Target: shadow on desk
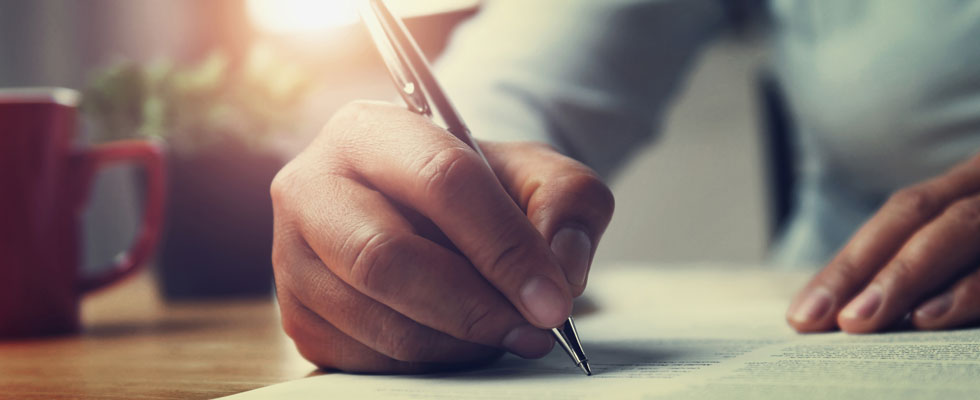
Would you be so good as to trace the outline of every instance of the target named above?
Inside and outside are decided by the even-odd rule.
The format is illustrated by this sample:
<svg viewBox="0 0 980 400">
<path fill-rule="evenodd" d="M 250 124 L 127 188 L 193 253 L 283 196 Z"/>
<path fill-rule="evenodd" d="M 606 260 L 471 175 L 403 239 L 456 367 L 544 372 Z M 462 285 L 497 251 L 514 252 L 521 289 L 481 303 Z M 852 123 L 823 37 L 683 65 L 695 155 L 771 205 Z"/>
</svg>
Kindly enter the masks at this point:
<svg viewBox="0 0 980 400">
<path fill-rule="evenodd" d="M 514 381 L 569 377 L 577 379 L 582 377 L 582 373 L 561 350 L 556 349 L 542 360 L 526 360 L 513 356 L 506 356 L 498 362 L 486 368 L 463 372 L 448 373 L 416 376 L 415 379 L 424 379 L 485 382 L 490 381 Z M 634 370 L 640 365 L 655 365 L 662 362 L 668 364 L 687 356 L 684 349 L 677 349 L 667 344 L 645 343 L 641 344 L 626 342 L 598 342 L 589 344 L 587 350 L 590 354 L 601 355 L 601 357 L 590 360 L 596 378 L 601 378 L 603 374 L 621 374 L 629 370 Z"/>
</svg>

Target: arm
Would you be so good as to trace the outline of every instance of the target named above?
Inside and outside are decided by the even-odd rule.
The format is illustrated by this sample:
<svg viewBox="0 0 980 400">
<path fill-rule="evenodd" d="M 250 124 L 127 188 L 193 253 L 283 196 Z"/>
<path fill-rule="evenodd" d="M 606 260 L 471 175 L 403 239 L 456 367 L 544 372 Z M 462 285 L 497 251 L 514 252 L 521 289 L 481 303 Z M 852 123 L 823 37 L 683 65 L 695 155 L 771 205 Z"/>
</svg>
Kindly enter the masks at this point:
<svg viewBox="0 0 980 400">
<path fill-rule="evenodd" d="M 426 119 L 397 106 L 356 102 L 337 113 L 314 141 L 278 174 L 271 189 L 275 213 L 274 270 L 283 326 L 305 358 L 321 367 L 364 372 L 422 372 L 484 363 L 507 351 L 526 357 L 543 357 L 554 343 L 546 330 L 559 325 L 570 315 L 571 299 L 584 291 L 592 257 L 613 211 L 613 196 L 593 170 L 541 144 L 481 142 L 489 167 L 468 146 Z M 556 11 L 545 18 L 530 18 L 544 2 L 499 1 L 489 3 L 488 10 L 463 34 L 445 67 L 453 95 L 474 131 L 490 137 L 516 138 L 517 132 L 544 135 L 569 152 L 610 170 L 615 160 L 651 131 L 654 111 L 664 100 L 693 51 L 686 49 L 698 30 L 678 22 L 678 36 L 645 37 L 665 33 L 640 27 L 675 21 L 685 8 L 710 4 L 695 1 L 642 4 L 575 1 L 546 3 Z M 661 64 L 667 67 L 664 78 L 647 69 Z M 504 39 L 480 32 L 509 32 L 515 39 Z M 495 51 L 469 53 L 466 43 Z"/>
<path fill-rule="evenodd" d="M 545 142 L 594 168 L 603 176 L 609 176 L 638 145 L 652 136 L 664 115 L 664 111 L 701 46 L 718 31 L 725 19 L 724 4 L 713 0 L 616 1 L 544 0 L 529 2 L 499 0 L 489 2 L 474 21 L 461 28 L 440 66 L 440 78 L 477 137 L 511 141 L 530 140 Z"/>
</svg>

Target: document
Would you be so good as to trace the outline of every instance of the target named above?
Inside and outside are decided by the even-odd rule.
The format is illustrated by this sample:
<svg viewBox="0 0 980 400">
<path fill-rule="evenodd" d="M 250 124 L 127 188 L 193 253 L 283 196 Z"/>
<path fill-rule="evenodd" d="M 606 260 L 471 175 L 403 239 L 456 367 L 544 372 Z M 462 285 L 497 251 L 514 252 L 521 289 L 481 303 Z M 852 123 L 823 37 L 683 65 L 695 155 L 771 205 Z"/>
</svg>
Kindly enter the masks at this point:
<svg viewBox="0 0 980 400">
<path fill-rule="evenodd" d="M 549 356 L 539 360 L 525 360 L 509 355 L 485 368 L 454 373 L 407 376 L 380 376 L 327 374 L 279 384 L 229 397 L 233 399 L 265 399 L 380 398 L 403 399 L 608 399 L 833 399 L 837 400 L 914 399 L 980 399 L 980 329 L 928 332 L 902 331 L 865 335 L 834 333 L 799 335 L 786 326 L 783 314 L 793 293 L 806 282 L 810 273 L 716 266 L 680 266 L 672 268 L 639 265 L 614 267 L 593 272 L 587 295 L 595 310 L 575 318 L 595 375 L 586 377 L 557 346 Z"/>
</svg>

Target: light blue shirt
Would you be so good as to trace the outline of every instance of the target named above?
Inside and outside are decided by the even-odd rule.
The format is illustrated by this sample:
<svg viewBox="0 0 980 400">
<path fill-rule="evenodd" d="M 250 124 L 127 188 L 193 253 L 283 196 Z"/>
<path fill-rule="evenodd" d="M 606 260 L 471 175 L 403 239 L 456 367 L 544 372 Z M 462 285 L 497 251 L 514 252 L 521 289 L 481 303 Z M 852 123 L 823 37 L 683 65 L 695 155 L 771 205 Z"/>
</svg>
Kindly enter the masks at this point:
<svg viewBox="0 0 980 400">
<path fill-rule="evenodd" d="M 773 0 L 770 6 L 772 17 L 773 65 L 797 124 L 800 161 L 795 210 L 775 249 L 775 261 L 784 265 L 823 265 L 894 190 L 939 174 L 980 150 L 980 1 L 944 0 Z M 497 140 L 535 140 L 548 142 L 608 177 L 657 132 L 669 104 L 702 47 L 722 30 L 727 22 L 724 0 L 489 0 L 476 18 L 461 28 L 439 66 L 442 82 L 477 136 Z"/>
</svg>

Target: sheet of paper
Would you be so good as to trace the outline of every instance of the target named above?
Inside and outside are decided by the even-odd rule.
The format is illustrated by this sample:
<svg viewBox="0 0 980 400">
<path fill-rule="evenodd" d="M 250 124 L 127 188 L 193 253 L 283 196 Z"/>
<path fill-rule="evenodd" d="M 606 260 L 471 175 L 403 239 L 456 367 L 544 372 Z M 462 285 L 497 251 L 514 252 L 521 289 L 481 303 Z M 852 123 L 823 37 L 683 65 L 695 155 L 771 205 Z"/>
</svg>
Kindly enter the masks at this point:
<svg viewBox="0 0 980 400">
<path fill-rule="evenodd" d="M 341 398 L 444 399 L 598 399 L 609 398 L 664 399 L 858 399 L 863 400 L 903 398 L 948 399 L 976 399 L 980 394 L 980 329 L 939 332 L 898 332 L 857 336 L 840 333 L 796 335 L 785 324 L 783 316 L 790 295 L 807 280 L 807 274 L 751 269 L 689 267 L 668 269 L 633 266 L 594 272 L 588 295 L 597 304 L 596 312 L 575 318 L 595 375 L 586 378 L 558 348 L 542 360 L 525 360 L 509 356 L 486 368 L 458 373 L 416 376 L 369 376 L 330 374 L 280 384 L 229 397 L 242 400 L 276 398 L 302 399 Z"/>
</svg>

